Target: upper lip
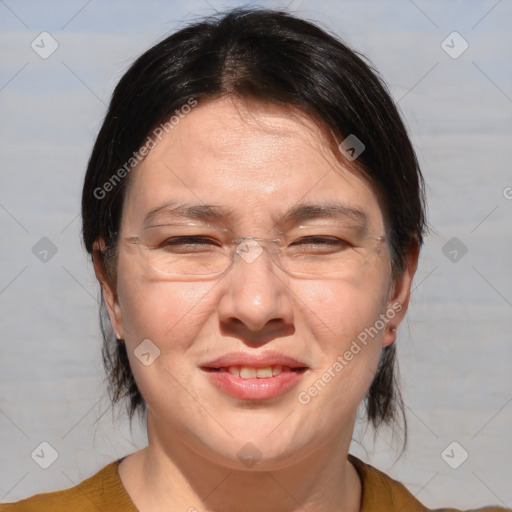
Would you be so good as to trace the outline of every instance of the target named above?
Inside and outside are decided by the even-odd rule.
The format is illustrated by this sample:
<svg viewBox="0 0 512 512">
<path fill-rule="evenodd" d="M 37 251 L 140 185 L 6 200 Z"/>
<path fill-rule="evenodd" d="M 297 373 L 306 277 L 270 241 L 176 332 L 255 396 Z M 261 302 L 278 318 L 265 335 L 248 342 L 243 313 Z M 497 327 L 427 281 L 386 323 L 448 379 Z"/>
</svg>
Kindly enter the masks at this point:
<svg viewBox="0 0 512 512">
<path fill-rule="evenodd" d="M 225 354 L 217 358 L 201 364 L 201 368 L 224 368 L 234 366 L 261 368 L 278 365 L 287 366 L 291 368 L 308 368 L 308 365 L 292 357 L 286 355 L 266 353 L 251 355 L 246 353 L 236 352 Z"/>
</svg>

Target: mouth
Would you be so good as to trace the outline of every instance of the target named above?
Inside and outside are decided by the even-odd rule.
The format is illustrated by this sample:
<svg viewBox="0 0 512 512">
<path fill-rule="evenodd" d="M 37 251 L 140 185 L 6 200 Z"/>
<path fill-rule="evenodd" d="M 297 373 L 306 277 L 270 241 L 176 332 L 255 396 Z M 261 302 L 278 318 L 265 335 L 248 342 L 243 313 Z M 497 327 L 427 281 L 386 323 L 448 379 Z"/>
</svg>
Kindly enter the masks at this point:
<svg viewBox="0 0 512 512">
<path fill-rule="evenodd" d="M 301 367 L 292 367 L 279 364 L 269 365 L 262 367 L 246 366 L 244 365 L 220 367 L 201 367 L 201 369 L 207 372 L 211 372 L 228 373 L 239 378 L 244 380 L 255 379 L 269 379 L 280 375 L 283 373 L 287 373 L 291 372 L 296 373 L 303 373 L 309 368 L 305 366 Z"/>
<path fill-rule="evenodd" d="M 212 385 L 225 396 L 247 401 L 264 401 L 284 395 L 298 385 L 309 368 L 303 363 L 289 357 L 268 355 L 255 357 L 249 357 L 243 354 L 229 354 L 214 361 L 208 362 L 200 367 Z"/>
</svg>

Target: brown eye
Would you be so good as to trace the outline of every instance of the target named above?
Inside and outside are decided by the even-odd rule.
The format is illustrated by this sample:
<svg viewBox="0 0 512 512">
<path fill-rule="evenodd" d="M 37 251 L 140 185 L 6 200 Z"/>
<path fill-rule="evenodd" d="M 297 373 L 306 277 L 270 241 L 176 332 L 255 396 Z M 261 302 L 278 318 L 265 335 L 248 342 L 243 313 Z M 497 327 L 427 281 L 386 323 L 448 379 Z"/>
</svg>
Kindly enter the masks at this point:
<svg viewBox="0 0 512 512">
<path fill-rule="evenodd" d="M 331 247 L 335 248 L 345 247 L 350 245 L 347 241 L 334 237 L 311 236 L 309 237 L 305 237 L 296 241 L 291 245 L 303 245 L 312 246 Z"/>
<path fill-rule="evenodd" d="M 172 250 L 191 250 L 205 248 L 210 249 L 214 246 L 218 246 L 219 242 L 211 238 L 202 236 L 180 236 L 178 237 L 173 237 L 169 238 L 157 246 L 157 248 L 162 248 Z"/>
</svg>

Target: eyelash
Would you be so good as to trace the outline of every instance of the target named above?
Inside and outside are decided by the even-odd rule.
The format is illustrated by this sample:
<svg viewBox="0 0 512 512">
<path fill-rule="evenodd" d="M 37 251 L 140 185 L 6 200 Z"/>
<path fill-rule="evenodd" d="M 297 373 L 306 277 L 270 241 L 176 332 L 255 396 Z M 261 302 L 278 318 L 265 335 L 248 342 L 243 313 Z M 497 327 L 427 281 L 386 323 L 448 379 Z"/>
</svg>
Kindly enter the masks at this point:
<svg viewBox="0 0 512 512">
<path fill-rule="evenodd" d="M 210 242 L 217 242 L 209 237 L 195 236 L 182 236 L 180 237 L 175 237 L 168 239 L 161 244 L 160 247 L 165 246 L 187 245 L 187 240 L 190 241 L 188 245 L 210 245 Z M 350 245 L 347 241 L 334 237 L 310 236 L 298 239 L 290 245 L 294 245 L 298 243 L 308 242 L 308 245 L 312 245 L 316 244 L 330 246 Z M 199 244 L 193 242 L 203 242 Z"/>
</svg>

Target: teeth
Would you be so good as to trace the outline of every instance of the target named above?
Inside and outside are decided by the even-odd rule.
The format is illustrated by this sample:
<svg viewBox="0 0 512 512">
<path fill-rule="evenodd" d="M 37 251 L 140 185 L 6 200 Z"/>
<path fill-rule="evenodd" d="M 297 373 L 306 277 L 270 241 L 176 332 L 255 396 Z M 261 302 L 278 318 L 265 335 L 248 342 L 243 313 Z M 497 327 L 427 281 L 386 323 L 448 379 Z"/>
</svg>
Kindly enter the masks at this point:
<svg viewBox="0 0 512 512">
<path fill-rule="evenodd" d="M 277 365 L 273 367 L 272 368 L 272 376 L 274 376 L 278 375 L 283 371 L 283 367 L 281 365 Z"/>
<path fill-rule="evenodd" d="M 228 367 L 228 372 L 234 375 L 239 376 L 240 376 L 240 368 L 236 367 Z"/>
<path fill-rule="evenodd" d="M 256 374 L 257 378 L 268 378 L 273 376 L 273 374 L 272 367 L 268 366 L 270 367 L 266 367 L 257 369 Z"/>
<path fill-rule="evenodd" d="M 248 379 L 259 378 L 263 379 L 268 378 L 279 375 L 281 373 L 285 370 L 292 370 L 288 367 L 280 365 L 276 365 L 257 369 L 252 367 L 241 367 L 231 366 L 227 368 L 227 372 L 233 375 L 238 376 L 243 379 Z"/>
<path fill-rule="evenodd" d="M 243 379 L 257 378 L 257 371 L 255 368 L 245 367 L 241 367 L 240 372 L 240 377 Z"/>
</svg>

